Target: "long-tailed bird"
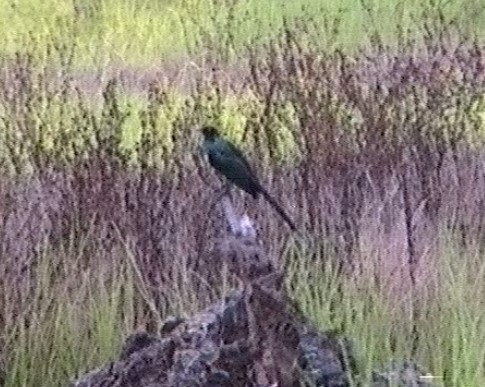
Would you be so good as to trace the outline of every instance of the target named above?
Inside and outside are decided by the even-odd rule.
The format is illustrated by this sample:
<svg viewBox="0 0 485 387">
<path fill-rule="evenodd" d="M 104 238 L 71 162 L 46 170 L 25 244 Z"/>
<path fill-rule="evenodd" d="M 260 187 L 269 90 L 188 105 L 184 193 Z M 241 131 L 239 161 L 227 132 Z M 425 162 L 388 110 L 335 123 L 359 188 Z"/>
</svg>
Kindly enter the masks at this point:
<svg viewBox="0 0 485 387">
<path fill-rule="evenodd" d="M 209 126 L 202 127 L 202 132 L 204 139 L 202 146 L 203 152 L 207 154 L 210 165 L 234 184 L 241 189 L 250 194 L 253 198 L 257 198 L 260 193 L 286 222 L 294 232 L 296 229 L 295 224 L 279 205 L 262 186 L 259 182 L 255 174 L 252 170 L 247 160 L 239 149 L 235 145 L 221 137 L 216 128 Z"/>
</svg>

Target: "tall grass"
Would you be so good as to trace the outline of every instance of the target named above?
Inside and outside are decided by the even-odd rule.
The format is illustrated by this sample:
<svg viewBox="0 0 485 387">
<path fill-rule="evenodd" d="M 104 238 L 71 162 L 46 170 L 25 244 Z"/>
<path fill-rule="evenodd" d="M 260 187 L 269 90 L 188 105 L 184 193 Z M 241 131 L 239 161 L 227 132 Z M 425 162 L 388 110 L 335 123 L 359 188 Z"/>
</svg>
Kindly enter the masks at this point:
<svg viewBox="0 0 485 387">
<path fill-rule="evenodd" d="M 288 287 L 303 311 L 319 329 L 335 329 L 352 338 L 357 359 L 359 373 L 353 376 L 354 382 L 369 385 L 374 370 L 388 363 L 390 359 L 407 359 L 417 361 L 435 377 L 437 382 L 449 386 L 480 386 L 484 380 L 483 352 L 485 313 L 480 305 L 485 289 L 483 274 L 485 268 L 483 253 L 476 249 L 465 249 L 451 239 L 442 241 L 430 260 L 434 268 L 420 288 L 419 303 L 422 313 L 418 326 L 421 339 L 418 352 L 411 353 L 412 332 L 409 323 L 410 298 L 405 296 L 408 292 L 394 293 L 392 288 L 403 279 L 396 275 L 393 280 L 383 275 L 378 256 L 365 256 L 365 273 L 353 272 L 344 277 L 332 262 L 336 258 L 331 252 L 323 253 L 320 260 L 310 260 L 299 248 L 289 250 L 286 259 Z M 99 253 L 96 262 L 87 267 L 70 255 L 43 257 L 32 274 L 37 282 L 32 285 L 31 294 L 11 323 L 4 326 L 5 354 L 6 386 L 25 386 L 42 385 L 65 386 L 70 378 L 79 373 L 115 359 L 120 350 L 121 340 L 135 329 L 150 326 L 150 315 L 122 249 L 117 261 Z M 167 309 L 164 315 L 190 313 L 190 307 L 207 305 L 213 298 L 202 290 L 197 279 L 187 270 L 177 284 L 189 290 L 183 294 L 177 286 L 170 287 L 164 294 Z M 196 303 L 189 305 L 191 292 L 197 295 Z M 12 293 L 8 293 L 5 298 L 13 299 Z"/>
<path fill-rule="evenodd" d="M 484 37 L 484 9 L 480 1 L 469 1 L 457 0 L 452 2 L 387 0 L 345 0 L 340 2 L 312 0 L 298 0 L 290 2 L 279 0 L 270 0 L 262 2 L 256 0 L 210 1 L 191 0 L 175 1 L 106 0 L 100 1 L 65 0 L 61 1 L 1 0 L 0 33 L 3 39 L 0 49 L 3 55 L 26 49 L 45 52 L 53 42 L 60 45 L 66 44 L 74 46 L 76 67 L 94 70 L 108 65 L 118 67 L 152 67 L 152 64 L 190 54 L 198 55 L 212 45 L 213 51 L 227 56 L 226 49 L 240 51 L 245 45 L 262 43 L 274 36 L 287 20 L 300 21 L 308 31 L 311 40 L 326 49 L 358 47 L 367 40 L 368 33 L 376 33 L 393 42 L 401 32 L 413 36 L 420 33 L 419 26 L 422 22 L 422 9 L 443 10 L 443 17 L 447 20 L 453 20 L 471 33 Z"/>
<path fill-rule="evenodd" d="M 412 353 L 413 334 L 410 323 L 410 310 L 414 305 L 410 296 L 409 282 L 403 266 L 398 266 L 393 273 L 383 273 L 381 251 L 376 251 L 370 255 L 363 251 L 359 252 L 360 269 L 352 271 L 343 281 L 338 273 L 331 253 L 322 251 L 322 260 L 312 261 L 298 249 L 288 256 L 288 285 L 305 313 L 322 329 L 335 329 L 352 337 L 358 360 L 361 382 L 368 386 L 376 366 L 387 364 L 390 359 L 416 360 L 435 376 L 436 385 L 457 386 L 480 386 L 484 379 L 483 351 L 485 315 L 481 302 L 485 288 L 482 274 L 485 269 L 483 254 L 476 248 L 463 249 L 453 236 L 441 239 L 432 254 L 426 256 L 426 269 L 422 270 L 423 277 L 419 289 L 419 301 L 420 317 L 418 322 L 419 342 L 418 351 Z M 395 288 L 403 285 L 406 287 L 397 292 Z M 387 255 L 388 260 L 398 258 Z"/>
<path fill-rule="evenodd" d="M 101 78 L 102 93 L 88 89 L 76 78 L 80 41 L 113 21 L 118 28 L 127 28 L 127 21 L 153 4 L 134 9 L 122 1 L 118 8 L 99 3 L 116 17 L 84 9 L 88 17 L 102 20 L 78 36 L 67 30 L 52 42 L 52 36 L 34 33 L 32 39 L 39 44 L 3 57 L 0 66 L 0 292 L 0 356 L 7 386 L 64 386 L 73 375 L 116 358 L 123 337 L 137 328 L 156 332 L 162 317 L 190 314 L 224 294 L 231 284 L 210 259 L 207 252 L 226 228 L 216 208 L 208 212 L 219 184 L 197 152 L 199 133 L 194 129 L 205 123 L 216 124 L 251 156 L 265 186 L 286 206 L 299 225 L 299 233 L 289 236 L 285 227 L 266 205 L 235 193 L 234 200 L 256 220 L 269 255 L 288 269 L 288 289 L 318 327 L 338 329 L 355 341 L 360 373 L 353 378 L 367 384 L 373 370 L 391 358 L 414 358 L 449 386 L 483 386 L 484 315 L 480 303 L 484 293 L 483 268 L 484 155 L 483 148 L 485 77 L 485 49 L 482 42 L 469 37 L 457 22 L 450 24 L 444 17 L 423 14 L 418 36 L 403 34 L 391 45 L 368 29 L 369 44 L 359 52 L 323 51 L 311 30 L 285 22 L 261 45 L 242 46 L 237 66 L 228 64 L 226 52 L 200 51 L 194 60 L 199 67 L 188 84 L 173 83 L 163 74 L 139 85 L 136 93 L 128 93 L 123 75 Z M 115 33 L 129 45 L 142 37 L 152 20 L 143 18 L 139 33 Z M 162 47 L 149 41 L 133 51 L 143 60 Z M 47 2 L 35 12 L 74 12 L 70 7 L 51 8 Z M 239 45 L 237 37 L 225 34 L 223 48 Z M 92 54 L 102 64 L 111 40 L 107 38 L 102 55 Z M 208 47 L 209 38 L 196 47 Z M 125 58 L 123 46 L 116 51 Z M 12 31 L 17 19 L 12 15 Z"/>
</svg>

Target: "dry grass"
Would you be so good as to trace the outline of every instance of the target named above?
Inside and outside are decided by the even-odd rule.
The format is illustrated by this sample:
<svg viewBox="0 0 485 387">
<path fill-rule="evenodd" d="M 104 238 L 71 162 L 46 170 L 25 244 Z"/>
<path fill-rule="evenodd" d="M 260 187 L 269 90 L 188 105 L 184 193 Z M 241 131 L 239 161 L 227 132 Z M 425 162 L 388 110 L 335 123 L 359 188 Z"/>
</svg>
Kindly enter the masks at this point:
<svg viewBox="0 0 485 387">
<path fill-rule="evenodd" d="M 227 283 L 209 284 L 204 274 L 212 264 L 204 259 L 204 252 L 225 229 L 217 210 L 207 213 L 219 183 L 196 152 L 199 134 L 193 129 L 207 122 L 219 125 L 251 154 L 265 185 L 289 210 L 300 230 L 293 236 L 264 203 L 238 197 L 261 228 L 261 236 L 269 254 L 289 267 L 288 285 L 306 312 L 321 326 L 339 328 L 359 343 L 361 378 L 366 381 L 374 367 L 392 357 L 415 357 L 449 386 L 483 386 L 484 314 L 480 302 L 485 291 L 482 260 L 485 200 L 483 131 L 485 47 L 452 26 L 426 24 L 420 41 L 402 40 L 392 49 L 376 39 L 371 47 L 361 54 L 323 53 L 314 47 L 298 45 L 306 31 L 286 26 L 268 47 L 250 47 L 241 59 L 240 79 L 233 84 L 220 71 L 202 71 L 184 95 L 175 97 L 159 82 L 144 89 L 145 96 L 131 100 L 122 94 L 115 79 L 106 84 L 99 106 L 72 85 L 69 49 L 54 50 L 55 61 L 66 63 L 59 75 L 37 57 L 19 54 L 14 61 L 5 59 L 0 68 L 0 174 L 0 337 L 7 386 L 65 385 L 68 378 L 115 355 L 123 335 L 136 328 L 155 326 L 159 315 L 191 313 L 214 299 L 227 289 Z M 211 68 L 226 65 L 210 56 L 204 62 Z"/>
</svg>

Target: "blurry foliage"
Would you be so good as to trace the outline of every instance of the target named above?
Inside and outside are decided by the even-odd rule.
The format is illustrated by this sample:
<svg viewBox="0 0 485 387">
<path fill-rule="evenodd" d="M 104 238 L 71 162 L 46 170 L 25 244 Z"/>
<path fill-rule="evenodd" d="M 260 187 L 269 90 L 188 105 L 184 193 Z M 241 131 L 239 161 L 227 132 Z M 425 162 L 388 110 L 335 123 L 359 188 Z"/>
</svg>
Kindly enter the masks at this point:
<svg viewBox="0 0 485 387">
<path fill-rule="evenodd" d="M 308 44 L 317 44 L 324 50 L 339 48 L 348 49 L 357 49 L 369 35 L 380 36 L 383 41 L 393 42 L 400 34 L 411 37 L 420 33 L 419 28 L 423 19 L 422 10 L 427 9 L 430 14 L 442 9 L 443 21 L 452 20 L 463 27 L 467 33 L 483 37 L 485 33 L 483 4 L 480 0 L 430 1 L 406 0 L 343 0 L 337 2 L 329 0 L 295 0 L 290 2 L 283 0 L 236 0 L 226 1 L 212 0 L 152 1 L 130 0 L 0 0 L 0 34 L 2 38 L 0 53 L 9 55 L 19 51 L 25 53 L 34 48 L 40 52 L 45 52 L 52 40 L 75 45 L 76 66 L 82 68 L 96 68 L 107 64 L 137 66 L 167 58 L 172 59 L 185 54 L 196 56 L 208 49 L 226 59 L 244 50 L 245 45 L 263 44 L 275 36 L 287 20 L 300 22 L 308 34 L 301 39 Z"/>
<path fill-rule="evenodd" d="M 41 167 L 47 163 L 69 164 L 77 157 L 87 158 L 93 152 L 120 158 L 124 162 L 139 162 L 143 165 L 161 167 L 166 159 L 174 156 L 176 133 L 182 125 L 189 136 L 197 136 L 199 126 L 205 122 L 221 126 L 226 134 L 238 143 L 243 140 L 248 117 L 260 117 L 264 112 L 264 105 L 250 94 L 238 96 L 219 96 L 217 100 L 212 93 L 187 96 L 175 90 L 162 90 L 154 84 L 145 96 L 123 94 L 115 79 L 108 81 L 104 87 L 100 106 L 95 106 L 77 89 L 70 85 L 69 80 L 57 79 L 50 73 L 48 68 L 30 67 L 27 57 L 19 56 L 12 72 L 6 73 L 1 81 L 5 88 L 1 97 L 0 128 L 4 139 L 1 145 L 4 164 L 14 168 L 15 172 L 20 172 L 35 164 Z M 275 108 L 273 114 L 275 118 L 271 123 L 271 130 L 278 133 L 275 145 L 275 159 L 286 160 L 294 147 L 293 132 L 296 122 L 295 112 L 290 103 Z M 190 115 L 199 116 L 199 123 L 191 122 Z M 18 82 L 21 75 L 23 80 Z"/>
<path fill-rule="evenodd" d="M 408 266 L 410 239 L 419 258 L 442 254 L 434 246 L 440 234 L 452 230 L 460 246 L 444 256 L 446 278 L 423 270 L 423 304 L 435 308 L 433 316 L 421 315 L 422 331 L 441 342 L 427 342 L 416 353 L 441 375 L 446 367 L 449 385 L 480 385 L 483 373 L 483 345 L 482 315 L 473 320 L 478 329 L 471 331 L 467 316 L 474 316 L 483 291 L 483 268 L 476 270 L 483 249 L 485 224 L 483 149 L 485 122 L 485 47 L 481 41 L 468 36 L 453 18 L 423 14 L 419 36 L 404 31 L 396 43 L 387 45 L 369 22 L 368 46 L 357 52 L 342 52 L 336 43 L 343 20 L 325 24 L 330 50 L 323 50 L 315 33 L 316 22 L 282 23 L 263 44 L 249 44 L 235 54 L 235 37 L 223 39 L 224 53 L 214 44 L 214 34 L 202 35 L 197 68 L 188 87 L 168 82 L 164 74 L 144 85 L 140 93 L 127 88 L 120 75 L 101 72 L 101 90 L 84 89 L 78 84 L 77 47 L 63 43 L 63 28 L 57 37 L 33 34 L 26 50 L 0 58 L 0 324 L 9 354 L 0 353 L 0 363 L 9 362 L 9 386 L 64 383 L 67 373 L 102 362 L 88 345 L 100 341 L 99 355 L 104 358 L 117 349 L 119 333 L 110 322 L 127 324 L 124 332 L 149 323 L 148 300 L 165 313 L 180 313 L 197 308 L 220 294 L 200 273 L 221 273 L 205 253 L 223 225 L 216 213 L 207 213 L 219 182 L 198 157 L 199 127 L 206 124 L 220 125 L 222 132 L 244 148 L 261 174 L 263 184 L 287 206 L 302 233 L 289 239 L 283 224 L 260 202 L 245 208 L 259 226 L 269 254 L 295 256 L 290 284 L 305 312 L 322 324 L 335 324 L 360 339 L 367 350 L 364 375 L 380 357 L 407 351 L 409 334 L 408 309 L 395 308 L 394 300 L 409 302 Z M 363 281 L 350 281 L 351 292 L 340 292 L 339 283 L 343 268 Z M 454 261 L 478 286 L 465 286 L 465 275 L 451 276 Z M 448 280 L 441 298 L 435 296 L 437 278 Z M 85 18 L 105 17 L 88 8 L 75 10 Z M 475 249 L 465 261 L 452 259 L 470 246 Z M 336 264 L 336 268 L 308 266 L 317 261 Z M 236 54 L 239 67 L 231 70 L 227 59 Z M 478 346 L 472 350 L 463 344 L 462 336 Z M 83 359 L 72 357 L 82 342 Z M 403 200 L 403 186 L 409 186 L 409 200 Z M 111 11 L 130 15 L 123 6 Z M 103 343 L 104 329 L 113 341 Z M 82 316 L 86 304 L 92 316 Z M 464 291 L 463 303 L 455 289 Z M 130 25 L 129 33 L 136 34 L 136 26 Z M 103 284 L 118 285 L 107 291 Z M 448 305 L 449 293 L 457 297 Z M 456 365 L 465 353 L 467 361 Z M 458 343 L 450 346 L 449 335 Z M 377 262 L 369 267 L 369 256 Z M 108 315 L 97 309 L 104 305 Z"/>
</svg>

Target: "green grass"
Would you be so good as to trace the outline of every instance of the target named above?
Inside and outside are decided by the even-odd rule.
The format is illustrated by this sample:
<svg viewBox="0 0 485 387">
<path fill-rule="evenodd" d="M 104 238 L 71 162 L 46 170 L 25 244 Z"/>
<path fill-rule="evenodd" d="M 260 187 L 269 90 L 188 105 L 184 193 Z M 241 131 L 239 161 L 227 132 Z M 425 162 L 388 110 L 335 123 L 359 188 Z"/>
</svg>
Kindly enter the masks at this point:
<svg viewBox="0 0 485 387">
<path fill-rule="evenodd" d="M 396 0 L 345 0 L 338 2 L 327 0 L 297 0 L 290 2 L 282 0 L 238 0 L 227 2 L 192 0 L 169 1 L 116 0 L 86 1 L 60 0 L 0 0 L 0 34 L 2 38 L 0 53 L 6 55 L 34 47 L 40 53 L 44 53 L 50 44 L 74 46 L 75 66 L 89 68 L 101 68 L 107 65 L 121 67 L 137 66 L 150 67 L 162 61 L 199 53 L 204 46 L 215 46 L 238 50 L 246 44 L 265 40 L 274 35 L 282 26 L 285 19 L 291 22 L 301 20 L 313 37 L 312 41 L 327 49 L 333 47 L 354 48 L 368 40 L 368 32 L 376 31 L 390 41 L 396 38 L 396 26 L 400 25 L 406 34 L 416 34 L 422 17 L 423 2 Z M 442 4 L 445 18 L 456 19 L 461 28 L 466 31 L 483 37 L 485 32 L 485 15 L 479 0 L 472 1 L 456 0 Z M 433 2 L 432 10 L 438 8 L 439 2 Z M 367 7 L 373 11 L 367 12 Z"/>
<path fill-rule="evenodd" d="M 309 261 L 302 250 L 296 250 L 294 255 L 289 255 L 290 266 L 288 283 L 305 314 L 322 328 L 340 330 L 354 342 L 361 373 L 370 377 L 372 371 L 393 359 L 415 360 L 433 375 L 437 376 L 438 386 L 444 381 L 446 386 L 481 386 L 485 381 L 485 366 L 482 360 L 485 355 L 485 310 L 482 303 L 485 293 L 485 261 L 483 253 L 470 249 L 464 250 L 451 240 L 444 240 L 435 256 L 426 256 L 426 264 L 435 267 L 422 282 L 418 297 L 418 305 L 422 312 L 417 323 L 419 338 L 417 353 L 411 353 L 412 335 L 410 316 L 411 300 L 409 290 L 397 293 L 391 289 L 406 277 L 406 269 L 402 268 L 404 277 L 395 276 L 393 281 L 386 285 L 380 269 L 381 264 L 377 256 L 364 256 L 361 263 L 365 266 L 364 272 L 345 281 L 338 279 L 332 265 L 332 256 L 322 251 L 322 255 L 327 259 L 323 261 Z"/>
<path fill-rule="evenodd" d="M 186 0 L 181 1 L 99 0 L 78 1 L 0 0 L 0 56 L 7 59 L 2 66 L 10 72 L 9 59 L 16 52 L 33 54 L 34 62 L 30 73 L 33 92 L 18 89 L 20 108 L 13 102 L 0 105 L 0 152 L 5 155 L 6 136 L 18 136 L 16 146 L 20 165 L 36 152 L 58 153 L 67 158 L 87 145 L 103 122 L 102 104 L 90 96 L 78 100 L 72 93 L 65 99 L 62 85 L 53 85 L 45 71 L 60 69 L 71 75 L 61 56 L 52 53 L 52 45 L 61 47 L 58 51 L 72 57 L 73 70 L 108 72 L 110 68 L 143 68 L 156 66 L 163 60 L 196 61 L 208 47 L 225 60 L 245 45 L 262 43 L 275 35 L 285 19 L 304 24 L 306 42 L 324 50 L 337 47 L 352 49 L 366 44 L 375 29 L 388 42 L 395 40 L 397 23 L 411 36 L 422 31 L 422 2 L 415 0 L 362 1 L 298 0 L 239 0 L 231 7 L 229 2 Z M 107 254 L 101 249 L 87 250 L 88 231 L 84 240 L 73 240 L 70 249 L 60 251 L 59 246 L 45 245 L 24 280 L 12 287 L 0 289 L 0 340 L 6 349 L 0 356 L 5 358 L 6 387 L 63 386 L 75 375 L 115 359 L 125 336 L 146 324 L 147 309 L 158 318 L 171 314 L 190 315 L 227 291 L 228 283 L 223 283 L 220 289 L 210 289 L 196 273 L 187 272 L 184 261 L 170 269 L 173 275 L 164 296 L 169 307 L 154 313 L 152 301 L 144 286 L 129 247 L 121 246 L 118 254 Z M 472 247 L 465 250 L 447 239 L 429 261 L 434 265 L 418 299 L 423 312 L 418 323 L 420 340 L 417 354 L 410 354 L 412 336 L 407 293 L 394 293 L 391 284 L 384 285 L 376 280 L 380 259 L 370 253 L 361 256 L 366 271 L 361 275 L 338 278 L 329 252 L 321 248 L 314 261 L 315 248 L 304 244 L 289 250 L 284 256 L 288 269 L 288 287 L 306 315 L 321 329 L 337 329 L 354 341 L 362 380 L 369 380 L 372 371 L 393 359 L 414 359 L 432 374 L 443 378 L 447 386 L 485 386 L 485 311 L 481 302 L 485 296 L 485 254 Z M 222 127 L 226 135 L 240 145 L 245 127 L 264 116 L 263 97 L 250 92 L 237 96 L 224 94 L 218 104 L 208 95 L 186 95 L 174 90 L 167 90 L 166 102 L 156 107 L 154 129 L 145 131 L 142 126 L 148 110 L 146 96 L 118 92 L 116 100 L 122 119 L 117 132 L 121 146 L 132 158 L 144 134 L 152 136 L 151 163 L 158 164 L 174 149 L 173 130 L 188 122 L 211 123 Z M 297 152 L 291 128 L 298 124 L 296 108 L 289 103 L 272 106 L 271 128 L 278 136 L 273 149 L 278 160 L 293 159 Z M 485 37 L 485 17 L 479 1 L 454 0 L 443 5 L 445 19 L 455 19 L 465 32 Z M 484 98 L 477 98 L 470 109 L 481 126 L 485 129 Z M 243 143 L 245 149 L 254 149 L 253 137 Z M 200 98 L 198 110 L 193 107 L 195 97 Z M 8 155 L 1 167 L 8 171 Z M 337 123 L 346 123 L 347 115 Z M 365 11 L 365 3 L 373 10 Z"/>
<path fill-rule="evenodd" d="M 444 241 L 437 255 L 430 259 L 437 269 L 422 288 L 419 303 L 424 312 L 418 324 L 420 339 L 417 355 L 410 354 L 412 332 L 408 313 L 410 300 L 402 293 L 389 297 L 390 287 L 379 286 L 375 280 L 379 268 L 373 256 L 367 257 L 365 275 L 349 276 L 346 280 L 338 279 L 330 256 L 322 251 L 327 260 L 313 261 L 306 258 L 304 245 L 286 253 L 288 273 L 287 282 L 291 295 L 296 299 L 307 316 L 321 329 L 336 329 L 353 340 L 361 379 L 366 382 L 371 376 L 372 370 L 381 367 L 392 359 L 414 359 L 433 375 L 444 379 L 447 386 L 482 386 L 485 382 L 485 367 L 482 361 L 485 354 L 485 311 L 481 305 L 485 292 L 485 256 L 477 251 L 464 251 L 449 241 Z M 120 261 L 106 262 L 100 267 L 82 268 L 82 261 L 46 254 L 36 269 L 37 282 L 31 295 L 29 309 L 18 322 L 7 327 L 6 342 L 13 350 L 7 354 L 7 379 L 5 387 L 15 387 L 39 385 L 65 386 L 69 378 L 77 373 L 115 359 L 120 349 L 122 338 L 131 333 L 144 314 L 137 305 L 143 292 L 126 251 L 120 250 Z M 162 312 L 164 318 L 171 313 L 181 314 L 207 305 L 220 291 L 202 291 L 193 275 L 180 267 L 180 283 L 186 284 L 181 288 L 174 286 L 166 293 L 167 303 L 173 309 Z M 191 300 L 190 294 L 198 294 L 197 300 Z"/>
<path fill-rule="evenodd" d="M 36 280 L 30 292 L 26 292 L 26 300 L 22 300 L 22 311 L 11 323 L 4 327 L 3 335 L 8 349 L 6 367 L 7 380 L 5 386 L 65 386 L 69 378 L 83 370 L 94 367 L 106 361 L 119 351 L 124 332 L 134 327 L 134 287 L 130 271 L 125 262 L 113 263 L 106 263 L 104 267 L 88 268 L 83 269 L 75 257 L 67 255 L 68 261 L 64 260 L 65 256 L 47 253 L 41 257 L 34 276 Z"/>
</svg>

